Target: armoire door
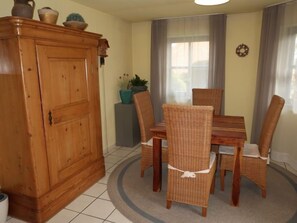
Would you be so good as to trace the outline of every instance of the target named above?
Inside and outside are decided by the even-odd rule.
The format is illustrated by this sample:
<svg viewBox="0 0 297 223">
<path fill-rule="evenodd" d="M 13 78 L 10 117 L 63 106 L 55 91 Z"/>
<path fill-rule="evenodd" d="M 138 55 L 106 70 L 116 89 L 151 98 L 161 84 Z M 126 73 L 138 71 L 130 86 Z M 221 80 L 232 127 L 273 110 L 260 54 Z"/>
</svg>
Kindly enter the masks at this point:
<svg viewBox="0 0 297 223">
<path fill-rule="evenodd" d="M 91 53 L 89 48 L 79 48 L 68 46 L 57 46 L 37 45 L 36 49 L 37 53 L 42 106 L 44 123 L 47 151 L 50 181 L 51 186 L 52 186 L 62 181 L 66 178 L 87 167 L 90 162 L 95 161 L 98 157 L 98 142 L 96 139 L 96 126 L 94 116 L 93 108 L 94 104 L 93 94 L 93 85 L 90 80 L 90 75 L 96 75 L 91 72 L 97 72 L 96 65 L 91 63 Z"/>
</svg>

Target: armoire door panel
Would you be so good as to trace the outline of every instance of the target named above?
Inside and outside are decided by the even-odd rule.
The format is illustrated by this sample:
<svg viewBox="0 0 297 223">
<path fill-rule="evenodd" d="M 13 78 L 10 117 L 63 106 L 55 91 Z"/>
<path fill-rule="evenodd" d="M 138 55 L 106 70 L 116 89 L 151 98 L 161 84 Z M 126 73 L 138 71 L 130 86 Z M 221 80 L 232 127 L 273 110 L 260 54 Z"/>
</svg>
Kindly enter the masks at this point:
<svg viewBox="0 0 297 223">
<path fill-rule="evenodd" d="M 55 126 L 54 137 L 56 140 L 56 145 L 55 149 L 58 156 L 56 157 L 57 161 L 56 172 L 58 174 L 52 174 L 53 178 L 51 178 L 51 184 L 55 184 L 69 176 L 73 174 L 90 163 L 92 152 L 90 143 L 89 138 L 90 133 L 89 132 L 90 127 L 89 122 L 89 116 L 84 117 L 84 118 L 70 122 L 63 123 Z"/>
<path fill-rule="evenodd" d="M 88 99 L 87 88 L 87 77 L 86 68 L 87 64 L 84 58 L 79 59 L 49 59 L 49 63 L 51 76 L 47 77 L 52 79 L 48 82 L 51 84 L 50 89 L 55 89 L 51 98 L 51 105 L 58 106 L 66 104 L 78 102 L 84 100 Z"/>
<path fill-rule="evenodd" d="M 86 165 L 98 158 L 96 135 L 96 131 L 94 127 L 94 115 L 90 115 L 93 101 L 90 85 L 89 73 L 91 72 L 91 55 L 90 50 L 82 48 L 62 47 L 38 45 L 37 50 L 42 99 L 42 105 L 46 138 L 46 142 L 49 164 L 50 185 L 52 186 L 62 181 L 68 177 L 85 168 Z"/>
<path fill-rule="evenodd" d="M 55 128 L 54 135 L 57 142 L 56 142 L 58 146 L 56 148 L 59 155 L 57 158 L 58 160 L 58 170 L 60 171 L 70 166 L 86 156 L 91 153 L 90 143 L 88 139 L 89 135 L 89 127 L 90 129 L 88 117 L 84 117 L 84 118 L 67 123 L 67 122 L 60 125 L 56 125 Z"/>
</svg>

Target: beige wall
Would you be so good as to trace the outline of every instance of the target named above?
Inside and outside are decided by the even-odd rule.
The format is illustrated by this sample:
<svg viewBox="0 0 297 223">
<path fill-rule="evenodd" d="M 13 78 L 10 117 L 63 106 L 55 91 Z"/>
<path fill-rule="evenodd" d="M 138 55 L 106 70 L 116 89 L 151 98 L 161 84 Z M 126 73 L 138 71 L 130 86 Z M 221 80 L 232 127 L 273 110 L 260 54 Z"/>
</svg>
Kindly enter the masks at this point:
<svg viewBox="0 0 297 223">
<path fill-rule="evenodd" d="M 37 12 L 37 9 L 47 6 L 59 11 L 59 16 L 57 25 L 61 25 L 66 19 L 67 15 L 73 12 L 79 13 L 84 17 L 85 21 L 89 24 L 86 30 L 92 32 L 99 33 L 109 40 L 110 47 L 106 61 L 105 66 L 101 67 L 100 72 L 100 80 L 101 103 L 103 131 L 103 145 L 104 150 L 115 144 L 115 133 L 114 104 L 119 102 L 118 85 L 118 78 L 123 72 L 130 73 L 132 70 L 132 47 L 131 43 L 132 39 L 131 35 L 132 31 L 132 26 L 131 24 L 120 19 L 99 11 L 81 5 L 68 0 L 58 1 L 60 0 L 37 0 L 33 19 L 39 20 Z M 9 16 L 11 15 L 11 10 L 13 6 L 13 0 L 5 0 L 5 2 L 1 2 L 0 13 L 0 17 Z M 108 124 L 104 121 L 108 119 Z"/>
<path fill-rule="evenodd" d="M 138 74 L 142 77 L 148 80 L 150 79 L 150 64 L 151 36 L 151 22 L 149 21 L 147 22 L 133 23 L 132 26 L 132 66 L 133 74 Z"/>
<path fill-rule="evenodd" d="M 258 59 L 258 54 L 259 50 L 262 12 L 228 15 L 227 19 L 226 54 L 226 72 L 225 109 L 225 113 L 231 115 L 239 115 L 244 116 L 248 135 L 248 141 L 250 138 L 255 93 Z M 132 26 L 133 39 L 132 43 L 133 53 L 133 72 L 150 73 L 150 56 L 149 52 L 150 44 L 150 22 L 143 22 L 139 23 L 134 23 Z M 243 42 L 250 47 L 249 55 L 243 58 L 238 57 L 235 53 L 236 47 Z"/>
<path fill-rule="evenodd" d="M 226 67 L 225 96 L 225 114 L 234 115 L 240 115 L 245 117 L 245 122 L 247 131 L 248 141 L 250 140 L 255 95 L 258 60 L 261 30 L 262 12 L 255 12 L 253 13 L 238 14 L 228 15 L 227 18 L 226 51 Z M 236 47 L 244 42 L 249 48 L 249 54 L 245 57 L 238 57 L 235 51 Z"/>
</svg>

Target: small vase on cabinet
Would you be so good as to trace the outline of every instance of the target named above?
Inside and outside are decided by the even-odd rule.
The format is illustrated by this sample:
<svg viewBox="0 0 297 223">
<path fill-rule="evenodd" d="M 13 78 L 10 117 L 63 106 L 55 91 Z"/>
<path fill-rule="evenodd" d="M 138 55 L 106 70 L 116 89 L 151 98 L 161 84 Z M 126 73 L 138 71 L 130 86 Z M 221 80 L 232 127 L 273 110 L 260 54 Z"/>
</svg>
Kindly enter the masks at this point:
<svg viewBox="0 0 297 223">
<path fill-rule="evenodd" d="M 32 19 L 33 18 L 33 14 L 35 6 L 35 4 L 34 0 L 14 0 L 14 5 L 11 12 L 12 14 L 12 16 L 16 16 L 28 18 Z M 31 4 L 28 3 L 31 2 Z"/>
<path fill-rule="evenodd" d="M 56 24 L 58 18 L 59 12 L 50 8 L 51 7 L 43 7 L 45 8 L 38 9 L 38 13 L 40 20 L 41 21 L 43 22 L 52 24 Z"/>
</svg>

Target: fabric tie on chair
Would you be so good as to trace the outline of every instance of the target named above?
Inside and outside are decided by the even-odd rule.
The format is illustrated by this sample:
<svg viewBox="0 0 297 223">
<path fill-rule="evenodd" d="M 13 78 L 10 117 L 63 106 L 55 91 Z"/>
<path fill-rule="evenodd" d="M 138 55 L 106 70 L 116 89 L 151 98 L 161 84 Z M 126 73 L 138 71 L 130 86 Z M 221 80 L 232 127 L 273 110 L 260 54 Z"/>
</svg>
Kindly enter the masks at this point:
<svg viewBox="0 0 297 223">
<path fill-rule="evenodd" d="M 172 166 L 169 163 L 168 165 L 168 169 L 175 170 L 176 170 L 183 173 L 181 176 L 181 178 L 196 178 L 196 173 L 198 174 L 209 173 L 210 170 L 215 160 L 216 156 L 217 155 L 213 152 L 210 153 L 210 158 L 209 167 L 208 169 L 197 171 L 193 171 L 195 172 L 181 170 Z"/>
<path fill-rule="evenodd" d="M 196 178 L 196 173 L 195 175 L 196 172 L 185 171 L 181 177 L 182 178 Z"/>
</svg>

